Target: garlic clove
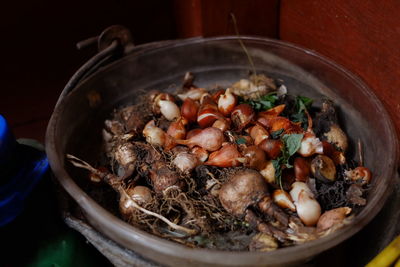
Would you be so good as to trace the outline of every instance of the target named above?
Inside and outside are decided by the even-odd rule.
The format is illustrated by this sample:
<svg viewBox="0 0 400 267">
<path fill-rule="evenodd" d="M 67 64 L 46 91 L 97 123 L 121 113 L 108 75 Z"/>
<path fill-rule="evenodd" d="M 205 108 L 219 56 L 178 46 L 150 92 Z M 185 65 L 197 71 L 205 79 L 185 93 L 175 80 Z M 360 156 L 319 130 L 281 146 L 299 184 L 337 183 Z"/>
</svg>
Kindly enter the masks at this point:
<svg viewBox="0 0 400 267">
<path fill-rule="evenodd" d="M 182 152 L 177 154 L 173 161 L 173 164 L 182 172 L 186 173 L 192 171 L 195 167 L 199 165 L 199 160 L 197 157 L 197 156 L 187 152 Z"/>
<path fill-rule="evenodd" d="M 168 100 L 160 100 L 158 103 L 160 110 L 161 113 L 167 120 L 172 121 L 180 117 L 180 110 L 178 106 L 173 102 Z"/>
<path fill-rule="evenodd" d="M 301 190 L 298 196 L 298 200 L 294 202 L 296 209 L 298 215 L 302 222 L 307 226 L 312 226 L 316 224 L 321 215 L 321 208 L 318 202 L 309 194 L 304 190 Z"/>
<path fill-rule="evenodd" d="M 229 116 L 236 105 L 237 103 L 237 98 L 233 93 L 232 95 L 231 90 L 229 87 L 225 92 L 225 94 L 222 94 L 218 99 L 218 110 L 225 116 Z"/>
<path fill-rule="evenodd" d="M 289 192 L 291 197 L 295 203 L 296 201 L 297 203 L 299 196 L 300 192 L 303 191 L 308 194 L 312 197 L 314 197 L 314 195 L 311 190 L 307 185 L 306 183 L 302 182 L 294 182 L 291 187 L 292 187 L 291 191 Z"/>
<path fill-rule="evenodd" d="M 205 94 L 207 91 L 203 88 L 195 88 L 193 87 L 187 91 L 186 92 L 182 94 L 178 94 L 178 97 L 183 101 L 189 98 L 193 100 L 200 100 L 203 94 Z"/>
<path fill-rule="evenodd" d="M 280 207 L 289 209 L 294 212 L 296 211 L 296 208 L 290 196 L 286 191 L 279 189 L 278 189 L 273 192 L 273 199 L 276 204 Z"/>
<path fill-rule="evenodd" d="M 273 165 L 272 161 L 267 161 L 266 166 L 260 172 L 260 173 L 265 179 L 269 184 L 273 184 L 275 181 L 275 169 Z"/>
<path fill-rule="evenodd" d="M 191 149 L 191 153 L 197 156 L 197 157 L 201 162 L 205 162 L 208 158 L 209 154 L 204 148 L 197 146 L 196 146 Z"/>
<path fill-rule="evenodd" d="M 347 215 L 351 213 L 352 209 L 348 207 L 342 207 L 330 210 L 324 212 L 319 219 L 317 225 L 317 230 L 319 231 L 323 231 L 328 229 L 335 225 L 337 225 L 343 222 Z"/>
<path fill-rule="evenodd" d="M 143 131 L 143 135 L 146 139 L 147 142 L 152 145 L 158 146 L 162 146 L 165 144 L 166 136 L 165 137 L 166 133 L 163 130 L 155 126 L 155 124 L 154 120 L 150 120 L 145 126 Z"/>
<path fill-rule="evenodd" d="M 301 142 L 300 148 L 298 149 L 297 153 L 304 157 L 308 157 L 315 154 L 323 154 L 324 150 L 323 145 L 319 138 L 317 138 L 314 134 L 310 133 L 305 133 L 303 138 Z"/>
<path fill-rule="evenodd" d="M 150 96 L 150 99 L 152 103 L 152 110 L 154 114 L 160 114 L 160 110 L 159 101 L 163 100 L 167 100 L 173 102 L 175 102 L 175 98 L 170 94 L 166 93 L 155 93 Z"/>
</svg>

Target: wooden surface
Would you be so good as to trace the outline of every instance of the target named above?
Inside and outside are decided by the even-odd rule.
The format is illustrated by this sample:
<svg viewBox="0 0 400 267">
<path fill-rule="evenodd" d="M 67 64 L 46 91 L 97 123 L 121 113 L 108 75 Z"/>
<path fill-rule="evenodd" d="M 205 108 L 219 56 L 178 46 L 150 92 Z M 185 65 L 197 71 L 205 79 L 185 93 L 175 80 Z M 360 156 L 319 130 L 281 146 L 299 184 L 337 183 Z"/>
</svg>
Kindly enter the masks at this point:
<svg viewBox="0 0 400 267">
<path fill-rule="evenodd" d="M 203 37 L 222 35 L 235 35 L 235 31 L 231 17 L 231 12 L 235 15 L 237 22 L 237 26 L 240 34 L 245 35 L 259 35 L 277 38 L 278 28 L 279 0 L 217 0 L 175 0 L 174 3 L 176 26 L 178 36 L 183 38 L 195 36 L 205 36 Z"/>
<path fill-rule="evenodd" d="M 280 39 L 292 42 L 314 50 L 332 59 L 358 75 L 372 88 L 384 104 L 396 125 L 398 134 L 400 131 L 400 18 L 399 14 L 400 6 L 400 1 L 392 0 L 381 1 L 347 0 L 281 0 L 280 17 Z"/>
</svg>

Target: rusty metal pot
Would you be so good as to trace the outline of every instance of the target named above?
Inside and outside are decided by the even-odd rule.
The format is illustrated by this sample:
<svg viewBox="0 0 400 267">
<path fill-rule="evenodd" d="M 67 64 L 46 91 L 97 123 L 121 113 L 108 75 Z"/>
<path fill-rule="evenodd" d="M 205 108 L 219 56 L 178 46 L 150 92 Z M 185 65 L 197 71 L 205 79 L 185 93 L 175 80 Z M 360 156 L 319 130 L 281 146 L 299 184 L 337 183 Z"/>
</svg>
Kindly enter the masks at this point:
<svg viewBox="0 0 400 267">
<path fill-rule="evenodd" d="M 109 64 L 84 75 L 78 72 L 61 95 L 48 126 L 46 138 L 46 149 L 52 169 L 59 182 L 78 204 L 93 227 L 119 244 L 159 263 L 172 266 L 180 265 L 237 266 L 280 265 L 293 264 L 303 262 L 351 237 L 371 221 L 381 208 L 390 192 L 390 186 L 395 175 L 398 159 L 398 142 L 393 125 L 381 102 L 362 81 L 340 66 L 313 52 L 284 42 L 263 38 L 241 37 L 253 60 L 258 73 L 266 73 L 271 77 L 283 80 L 291 93 L 304 95 L 316 99 L 326 96 L 334 100 L 340 108 L 340 117 L 345 130 L 349 134 L 354 152 L 356 142 L 359 138 L 364 146 L 365 165 L 371 169 L 373 174 L 372 188 L 369 193 L 367 206 L 356 216 L 353 223 L 326 237 L 297 246 L 279 249 L 271 252 L 237 252 L 215 251 L 204 249 L 192 249 L 154 236 L 138 229 L 124 222 L 102 206 L 84 190 L 86 178 L 83 173 L 72 168 L 64 159 L 67 152 L 93 163 L 100 153 L 101 131 L 105 119 L 109 117 L 113 109 L 121 105 L 134 103 L 139 92 L 152 89 L 173 90 L 173 85 L 180 85 L 185 72 L 190 71 L 196 75 L 196 84 L 203 87 L 217 85 L 226 86 L 241 78 L 246 77 L 251 67 L 236 37 L 199 38 L 139 46 L 122 52 L 122 57 Z"/>
</svg>

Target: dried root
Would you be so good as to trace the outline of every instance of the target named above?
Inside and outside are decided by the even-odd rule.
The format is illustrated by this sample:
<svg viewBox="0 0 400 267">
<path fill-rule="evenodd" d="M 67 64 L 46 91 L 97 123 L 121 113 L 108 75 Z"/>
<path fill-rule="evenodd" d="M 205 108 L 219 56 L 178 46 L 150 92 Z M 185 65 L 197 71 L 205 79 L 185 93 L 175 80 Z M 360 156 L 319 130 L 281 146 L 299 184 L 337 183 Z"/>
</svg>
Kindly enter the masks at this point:
<svg viewBox="0 0 400 267">
<path fill-rule="evenodd" d="M 196 234 L 197 230 L 187 228 L 176 224 L 172 222 L 165 217 L 159 214 L 146 209 L 137 204 L 135 200 L 130 197 L 122 186 L 122 182 L 117 176 L 107 173 L 102 172 L 96 169 L 86 162 L 72 155 L 68 154 L 67 153 L 67 157 L 74 166 L 88 170 L 93 173 L 99 176 L 115 190 L 119 193 L 121 197 L 124 201 L 122 204 L 126 209 L 133 208 L 140 211 L 145 214 L 156 218 L 164 222 L 170 227 L 175 230 L 180 231 L 184 233 L 189 236 Z"/>
</svg>

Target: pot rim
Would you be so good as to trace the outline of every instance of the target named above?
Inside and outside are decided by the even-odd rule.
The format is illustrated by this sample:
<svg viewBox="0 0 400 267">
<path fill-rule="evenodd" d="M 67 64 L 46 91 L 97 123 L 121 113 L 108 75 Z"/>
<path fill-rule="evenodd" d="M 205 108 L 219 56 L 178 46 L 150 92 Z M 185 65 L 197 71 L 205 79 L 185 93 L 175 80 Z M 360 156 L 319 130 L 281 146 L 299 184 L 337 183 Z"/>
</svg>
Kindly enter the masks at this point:
<svg viewBox="0 0 400 267">
<path fill-rule="evenodd" d="M 337 245 L 359 231 L 376 216 L 383 206 L 390 193 L 389 186 L 393 179 L 389 178 L 385 188 L 381 188 L 377 192 L 381 197 L 375 198 L 355 217 L 351 224 L 339 229 L 333 234 L 296 246 L 281 248 L 277 250 L 268 252 L 231 251 L 223 251 L 198 248 L 194 249 L 158 237 L 132 226 L 108 212 L 83 191 L 73 180 L 66 171 L 64 167 L 64 158 L 59 157 L 62 148 L 55 142 L 57 126 L 69 97 L 60 98 L 47 126 L 45 145 L 51 168 L 57 179 L 63 187 L 82 209 L 95 227 L 107 227 L 110 231 L 104 234 L 114 240 L 112 233 L 123 233 L 128 234 L 123 242 L 116 242 L 125 245 L 131 242 L 141 242 L 140 245 L 157 253 L 180 258 L 186 260 L 193 260 L 205 263 L 240 265 L 264 262 L 270 264 L 285 264 L 311 257 Z M 388 172 L 395 175 L 399 156 L 398 143 L 394 126 L 386 110 L 381 102 L 367 85 L 361 79 L 338 64 L 315 52 L 290 43 L 261 37 L 241 36 L 242 40 L 272 45 L 292 49 L 318 59 L 344 75 L 362 90 L 376 106 L 384 121 L 388 134 L 387 138 L 393 146 L 390 155 L 391 162 L 387 162 Z M 94 74 L 99 73 L 120 63 L 130 57 L 144 53 L 151 53 L 163 49 L 167 49 L 200 43 L 238 40 L 238 36 L 219 36 L 208 38 L 193 38 L 167 42 L 163 46 L 162 42 L 157 42 L 155 48 L 148 44 L 141 49 L 140 45 L 128 55 L 114 62 Z M 95 222 L 89 218 L 94 218 L 100 213 L 104 215 L 104 220 L 100 222 Z M 91 78 L 92 74 L 83 81 Z"/>
</svg>

